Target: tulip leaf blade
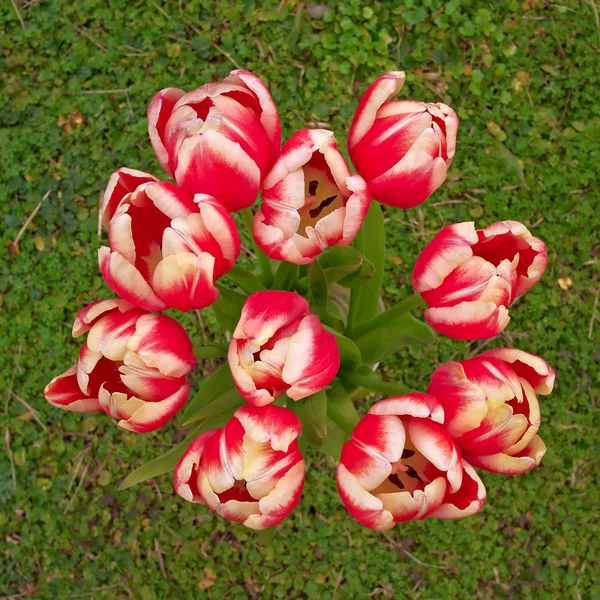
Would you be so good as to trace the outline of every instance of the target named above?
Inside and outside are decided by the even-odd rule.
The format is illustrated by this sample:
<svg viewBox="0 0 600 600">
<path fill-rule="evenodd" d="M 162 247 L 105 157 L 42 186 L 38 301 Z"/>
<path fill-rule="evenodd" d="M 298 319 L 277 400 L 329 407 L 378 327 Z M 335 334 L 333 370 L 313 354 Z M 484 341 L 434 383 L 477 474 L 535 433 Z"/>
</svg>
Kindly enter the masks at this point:
<svg viewBox="0 0 600 600">
<path fill-rule="evenodd" d="M 191 401 L 188 402 L 182 414 L 182 421 L 187 421 L 189 417 L 205 406 L 209 404 L 230 390 L 235 386 L 228 363 L 224 362 L 202 385 Z"/>
<path fill-rule="evenodd" d="M 395 318 L 388 321 L 380 327 L 369 331 L 354 340 L 360 351 L 364 364 L 372 364 L 380 361 L 395 353 L 402 347 L 408 345 L 423 345 L 433 342 L 436 338 L 432 329 L 425 323 L 415 318 L 409 311 Z"/>
<path fill-rule="evenodd" d="M 297 279 L 299 270 L 299 266 L 295 264 L 281 261 L 277 269 L 273 285 L 273 288 L 279 290 L 284 290 L 288 291 L 293 289 Z"/>
<path fill-rule="evenodd" d="M 196 437 L 210 430 L 222 427 L 232 417 L 228 413 L 224 413 L 213 418 L 209 418 L 193 427 L 190 430 L 183 441 L 174 446 L 161 455 L 155 458 L 134 470 L 123 480 L 119 486 L 119 490 L 121 491 L 158 476 L 167 473 L 172 473 L 186 450 Z"/>
<path fill-rule="evenodd" d="M 335 379 L 332 383 L 330 388 L 326 391 L 327 401 L 327 417 L 333 421 L 341 430 L 350 435 L 360 420 L 360 416 L 357 411 L 353 403 L 350 395 L 339 380 Z"/>
<path fill-rule="evenodd" d="M 249 294 L 259 291 L 263 291 L 267 289 L 258 276 L 244 268 L 238 265 L 235 265 L 225 276 L 230 279 L 245 292 Z"/>
<path fill-rule="evenodd" d="M 216 417 L 228 413 L 231 417 L 238 408 L 244 405 L 246 401 L 235 387 L 233 387 L 223 394 L 214 399 L 208 404 L 200 408 L 189 416 L 182 425 L 187 426 L 198 421 Z"/>
<path fill-rule="evenodd" d="M 329 284 L 337 283 L 343 287 L 353 288 L 364 284 L 367 280 L 371 278 L 375 270 L 373 263 L 352 246 L 334 246 L 322 255 L 319 261 L 325 272 L 326 277 Z"/>
<path fill-rule="evenodd" d="M 194 346 L 194 354 L 197 360 L 203 360 L 213 358 L 222 358 L 227 356 L 228 344 L 222 343 L 212 342 L 206 344 L 202 346 Z"/>
<path fill-rule="evenodd" d="M 371 278 L 363 285 L 352 289 L 348 319 L 347 329 L 349 337 L 353 337 L 353 331 L 357 325 L 374 317 L 377 313 L 379 306 L 380 296 L 383 279 L 383 270 L 385 250 L 385 229 L 382 209 L 378 202 L 372 200 L 370 208 L 359 232 L 353 243 L 355 248 L 374 265 L 374 272 Z"/>
<path fill-rule="evenodd" d="M 302 434 L 309 443 L 314 446 L 321 446 L 324 438 L 327 433 L 327 399 L 325 389 L 306 398 L 294 404 L 294 411 L 300 419 L 302 423 Z"/>
<path fill-rule="evenodd" d="M 347 368 L 349 369 L 356 368 L 361 365 L 362 361 L 360 350 L 353 340 L 348 338 L 335 329 L 327 326 L 324 326 L 326 330 L 335 335 L 340 355 L 340 363 L 342 368 Z"/>
</svg>

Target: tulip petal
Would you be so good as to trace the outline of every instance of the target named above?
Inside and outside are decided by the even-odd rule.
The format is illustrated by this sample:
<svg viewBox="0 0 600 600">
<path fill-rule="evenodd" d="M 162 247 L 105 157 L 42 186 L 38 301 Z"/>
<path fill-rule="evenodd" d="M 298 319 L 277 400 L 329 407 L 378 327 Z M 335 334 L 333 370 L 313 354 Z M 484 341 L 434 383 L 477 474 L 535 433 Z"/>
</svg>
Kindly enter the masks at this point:
<svg viewBox="0 0 600 600">
<path fill-rule="evenodd" d="M 408 422 L 408 435 L 412 443 L 419 452 L 438 469 L 444 472 L 450 484 L 450 488 L 455 491 L 460 488 L 463 474 L 460 454 L 450 435 L 444 426 L 427 419 L 413 418 Z"/>
<path fill-rule="evenodd" d="M 362 97 L 354 116 L 348 137 L 348 147 L 351 154 L 356 145 L 371 128 L 377 115 L 377 112 L 384 103 L 401 90 L 405 80 L 405 73 L 400 71 L 394 71 L 385 73 L 372 83 Z"/>
<path fill-rule="evenodd" d="M 73 337 L 78 337 L 90 330 L 95 323 L 107 312 L 117 309 L 123 313 L 133 309 L 133 305 L 122 299 L 107 299 L 93 302 L 82 309 L 76 315 L 72 330 Z"/>
<path fill-rule="evenodd" d="M 110 222 L 124 196 L 133 192 L 141 185 L 145 183 L 158 181 L 155 177 L 149 174 L 138 170 L 126 168 L 121 168 L 111 174 L 104 193 L 100 213 L 103 226 L 107 229 Z"/>
<path fill-rule="evenodd" d="M 475 340 L 495 337 L 505 329 L 510 320 L 508 309 L 504 306 L 497 306 L 495 302 L 487 302 L 478 301 L 474 302 L 462 302 L 453 307 L 431 308 L 426 309 L 424 314 L 426 322 L 439 333 L 453 339 Z"/>
<path fill-rule="evenodd" d="M 148 283 L 137 269 L 118 253 L 110 251 L 109 247 L 102 247 L 98 250 L 99 266 L 105 281 L 114 292 L 135 306 L 152 311 L 161 311 L 168 307 L 154 292 Z"/>
<path fill-rule="evenodd" d="M 185 312 L 196 309 L 201 309 L 214 303 L 218 295 L 218 291 L 213 284 L 215 258 L 207 253 L 195 254 L 187 252 L 165 257 L 157 266 L 152 279 L 152 284 L 156 294 L 165 305 Z"/>
<path fill-rule="evenodd" d="M 260 343 L 264 343 L 269 339 L 281 328 L 309 314 L 310 310 L 308 301 L 297 293 L 277 291 L 262 291 L 255 293 L 248 297 L 243 307 L 239 322 L 233 334 L 233 339 L 243 339 L 256 340 Z"/>
<path fill-rule="evenodd" d="M 287 472 L 277 483 L 271 492 L 259 500 L 260 515 L 251 515 L 243 524 L 250 528 L 258 530 L 270 527 L 280 522 L 287 517 L 299 502 L 304 484 L 305 476 L 305 464 L 302 459 L 292 467 Z"/>
<path fill-rule="evenodd" d="M 86 343 L 92 353 L 100 353 L 111 361 L 122 361 L 128 347 L 128 343 L 136 328 L 136 321 L 145 315 L 144 311 L 137 309 L 133 309 L 124 313 L 117 311 L 108 312 L 95 322 L 89 332 Z"/>
<path fill-rule="evenodd" d="M 421 293 L 438 288 L 453 270 L 472 256 L 472 246 L 479 241 L 473 221 L 451 225 L 442 229 L 423 250 L 415 263 L 412 276 L 412 283 L 416 292 Z"/>
<path fill-rule="evenodd" d="M 514 348 L 497 348 L 482 352 L 478 357 L 487 357 L 496 358 L 502 361 L 509 363 L 517 375 L 527 381 L 538 394 L 547 395 L 551 393 L 553 388 L 555 377 L 555 372 L 553 368 L 540 357 L 530 353 Z"/>
<path fill-rule="evenodd" d="M 442 406 L 434 396 L 427 394 L 414 392 L 414 393 L 391 397 L 377 402 L 370 407 L 369 414 L 380 415 L 412 416 L 422 418 L 429 418 L 438 423 L 444 423 L 444 411 Z"/>
<path fill-rule="evenodd" d="M 167 88 L 162 90 L 155 95 L 150 103 L 147 111 L 148 125 L 148 131 L 151 143 L 155 153 L 162 167 L 171 175 L 173 175 L 169 166 L 169 156 L 163 142 L 165 132 L 165 128 L 167 123 L 176 103 L 185 95 L 185 91 L 175 88 Z"/>
<path fill-rule="evenodd" d="M 249 71 L 245 70 L 233 70 L 225 81 L 231 81 L 234 83 L 243 84 L 255 94 L 261 107 L 260 120 L 270 141 L 271 153 L 271 158 L 276 155 L 281 145 L 281 127 L 277 108 L 267 87 L 261 79 Z M 237 81 L 241 79 L 241 83 Z"/>
<path fill-rule="evenodd" d="M 196 361 L 193 351 L 193 346 L 185 329 L 175 320 L 164 315 L 147 314 L 140 316 L 135 324 L 135 331 L 128 340 L 127 345 L 128 349 L 134 351 L 143 361 L 147 367 L 156 369 L 165 376 L 172 377 L 182 377 L 188 374 L 194 366 Z"/>
<path fill-rule="evenodd" d="M 515 456 L 501 453 L 491 455 L 483 456 L 466 455 L 465 458 L 474 466 L 494 473 L 498 473 L 508 475 L 515 475 L 524 473 L 534 468 L 539 465 L 546 451 L 546 447 L 544 443 L 538 435 L 534 435 L 529 444 Z"/>
<path fill-rule="evenodd" d="M 339 494 L 348 512 L 361 524 L 371 529 L 378 530 L 384 530 L 389 529 L 395 525 L 394 520 L 392 515 L 389 511 L 384 509 L 382 501 L 370 493 L 361 485 L 357 479 L 343 464 L 339 464 L 337 470 L 337 484 Z"/>
<path fill-rule="evenodd" d="M 102 410 L 98 398 L 89 398 L 82 392 L 78 384 L 76 373 L 76 367 L 74 365 L 64 373 L 52 379 L 46 386 L 44 390 L 44 396 L 49 403 L 56 407 L 76 412 L 98 412 Z"/>
<path fill-rule="evenodd" d="M 205 193 L 218 198 L 231 211 L 236 211 L 252 205 L 256 199 L 261 180 L 260 168 L 242 149 L 239 144 L 235 143 L 209 128 L 201 134 L 187 139 L 183 142 L 178 152 L 178 163 L 174 176 L 176 181 L 183 189 L 193 193 Z"/>
<path fill-rule="evenodd" d="M 191 502 L 202 502 L 199 496 L 197 484 L 197 474 L 204 449 L 208 441 L 218 430 L 214 429 L 206 432 L 197 437 L 189 446 L 177 464 L 174 471 L 174 487 L 176 492 L 185 499 Z"/>
<path fill-rule="evenodd" d="M 272 405 L 259 408 L 248 405 L 244 405 L 235 412 L 234 417 L 240 421 L 248 437 L 257 442 L 268 442 L 274 450 L 286 452 L 291 443 L 301 434 L 301 423 L 298 417 L 289 409 Z"/>
<path fill-rule="evenodd" d="M 315 393 L 326 387 L 333 380 L 339 369 L 340 363 L 339 352 L 336 339 L 334 335 L 324 330 L 320 321 L 316 315 L 308 315 L 301 320 L 296 331 L 291 337 L 289 345 L 287 358 L 282 373 L 282 380 L 291 385 L 287 392 L 288 396 L 295 400 L 299 400 Z"/>
<path fill-rule="evenodd" d="M 481 510 L 486 499 L 486 491 L 483 483 L 475 471 L 470 464 L 463 460 L 462 463 L 464 471 L 460 489 L 454 492 L 448 489 L 444 498 L 440 506 L 428 515 L 429 517 L 443 519 L 453 519 L 462 518 L 473 515 Z"/>
<path fill-rule="evenodd" d="M 168 397 L 163 400 L 156 402 L 144 402 L 136 409 L 130 417 L 124 418 L 118 423 L 119 426 L 130 431 L 141 433 L 153 431 L 161 427 L 181 409 L 187 400 L 190 392 L 190 384 L 186 381 L 177 392 Z"/>
<path fill-rule="evenodd" d="M 455 439 L 466 433 L 478 427 L 487 413 L 487 397 L 483 390 L 469 381 L 466 376 L 462 364 L 455 362 L 449 362 L 436 369 L 433 374 L 427 389 L 428 394 L 433 395 L 443 406 L 445 417 L 444 425 L 448 431 Z"/>
</svg>

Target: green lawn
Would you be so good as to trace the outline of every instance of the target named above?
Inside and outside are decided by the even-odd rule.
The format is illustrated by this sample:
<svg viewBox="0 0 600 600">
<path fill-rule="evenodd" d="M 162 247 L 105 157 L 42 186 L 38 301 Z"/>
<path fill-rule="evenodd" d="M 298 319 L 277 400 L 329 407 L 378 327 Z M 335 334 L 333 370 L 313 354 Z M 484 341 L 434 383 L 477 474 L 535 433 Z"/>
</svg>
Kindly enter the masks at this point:
<svg viewBox="0 0 600 600">
<path fill-rule="evenodd" d="M 135 598 L 150 599 L 225 598 L 600 598 L 598 470 L 600 411 L 600 323 L 592 315 L 600 316 L 600 195 L 598 191 L 600 120 L 600 7 L 591 0 L 448 1 L 329 2 L 325 13 L 295 0 L 263 2 L 76 0 L 5 0 L 0 10 L 0 213 L 3 242 L 0 246 L 0 384 L 1 434 L 11 451 L 0 454 L 0 595 L 4 598 Z M 399 525 L 385 535 L 364 529 L 349 517 L 336 494 L 334 460 L 311 454 L 302 503 L 276 532 L 258 535 L 176 497 L 168 475 L 119 493 L 118 484 L 134 467 L 164 451 L 176 439 L 174 423 L 155 434 L 138 435 L 121 431 L 105 416 L 88 417 L 52 409 L 42 397 L 44 384 L 73 363 L 80 343 L 70 338 L 70 322 L 80 306 L 111 294 L 97 272 L 97 201 L 111 171 L 124 165 L 163 175 L 146 136 L 146 105 L 156 91 L 169 85 L 189 89 L 223 76 L 240 65 L 267 79 L 280 111 L 286 137 L 305 125 L 333 128 L 342 144 L 361 92 L 383 71 L 401 68 L 409 73 L 402 97 L 450 103 L 461 117 L 457 155 L 445 185 L 421 207 L 408 211 L 386 209 L 388 245 L 384 288 L 388 303 L 409 296 L 411 267 L 422 246 L 445 224 L 474 219 L 480 227 L 505 218 L 520 220 L 549 245 L 550 264 L 542 281 L 513 307 L 510 328 L 490 345 L 512 345 L 542 355 L 559 373 L 553 395 L 542 399 L 542 436 L 549 448 L 540 468 L 514 479 L 483 473 L 489 500 L 481 514 L 456 522 L 429 520 Z M 384 367 L 385 376 L 424 390 L 429 373 L 442 361 L 464 358 L 480 345 L 441 339 L 432 347 L 400 353 Z M 9 245 L 47 191 L 48 196 L 20 239 L 18 254 Z M 174 314 L 199 342 L 201 335 L 195 315 Z M 219 335 L 209 308 L 202 313 L 207 329 Z M 209 363 L 199 365 L 196 381 L 210 368 Z M 39 424 L 18 397 L 36 409 Z"/>
</svg>

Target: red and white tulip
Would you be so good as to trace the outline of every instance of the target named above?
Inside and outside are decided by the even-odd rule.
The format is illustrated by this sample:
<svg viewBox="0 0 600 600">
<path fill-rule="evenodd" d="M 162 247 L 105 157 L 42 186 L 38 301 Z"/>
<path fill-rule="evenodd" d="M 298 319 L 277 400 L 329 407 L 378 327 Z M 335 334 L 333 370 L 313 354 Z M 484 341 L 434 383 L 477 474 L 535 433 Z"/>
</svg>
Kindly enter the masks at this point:
<svg viewBox="0 0 600 600">
<path fill-rule="evenodd" d="M 183 189 L 192 194 L 203 193 L 216 197 L 232 212 L 249 206 L 255 201 L 262 181 L 281 144 L 281 129 L 277 109 L 268 89 L 259 77 L 246 70 L 235 70 L 221 82 L 206 84 L 188 93 L 176 88 L 167 88 L 157 93 L 148 107 L 149 135 L 156 155 L 163 167 Z"/>
<path fill-rule="evenodd" d="M 376 402 L 354 430 L 351 438 L 343 447 L 337 473 L 338 491 L 349 513 L 364 526 L 377 530 L 389 529 L 399 522 L 428 518 L 454 519 L 469 516 L 481 510 L 486 497 L 484 485 L 472 467 L 462 459 L 459 451 L 443 424 L 444 412 L 441 405 L 432 395 L 413 393 Z"/>
<path fill-rule="evenodd" d="M 229 271 L 234 265 L 240 250 L 240 240 L 234 221 L 226 208 L 213 197 L 205 194 L 193 195 L 170 183 L 160 181 L 148 174 L 123 167 L 111 175 L 104 197 L 103 210 L 103 222 L 109 234 L 109 247 L 103 246 L 98 251 L 100 269 L 109 287 L 120 296 L 139 308 L 158 311 L 170 308 L 186 311 L 203 308 L 213 303 L 219 294 L 214 282 Z"/>
<path fill-rule="evenodd" d="M 226 519 L 238 522 L 252 529 L 261 530 L 277 524 L 287 517 L 299 502 L 305 479 L 305 464 L 298 447 L 297 438 L 301 432 L 301 422 L 289 409 L 273 406 L 258 408 L 245 405 L 236 411 L 234 415 L 223 428 L 208 431 L 199 436 L 187 449 L 175 469 L 174 484 L 175 491 L 186 500 L 204 505 Z"/>
<path fill-rule="evenodd" d="M 244 305 L 239 322 L 233 334 L 228 353 L 228 361 L 234 381 L 241 395 L 252 405 L 259 407 L 269 404 L 284 393 L 294 400 L 299 400 L 318 392 L 328 386 L 339 370 L 340 356 L 335 336 L 325 330 L 318 317 L 311 313 L 307 300 L 295 292 L 275 291 L 266 291 L 250 294 Z"/>
<path fill-rule="evenodd" d="M 384 204 L 405 209 L 415 207 L 423 202 L 443 183 L 455 153 L 459 121 L 454 110 L 442 103 L 427 103 L 411 100 L 390 100 L 404 86 L 405 72 L 388 72 L 379 77 L 365 92 L 354 116 L 348 139 L 348 151 L 357 171 L 367 182 L 373 198 Z"/>
<path fill-rule="evenodd" d="M 416 261 L 412 276 L 412 283 L 415 291 L 421 294 L 428 307 L 425 312 L 426 321 L 441 334 L 457 339 L 476 339 L 493 337 L 505 329 L 510 319 L 508 309 L 511 304 L 540 280 L 548 263 L 546 247 L 542 241 L 532 235 L 524 225 L 515 221 L 501 221 L 477 231 L 473 222 L 454 224 L 442 229 L 424 249 Z"/>
<path fill-rule="evenodd" d="M 253 232 L 257 244 L 272 258 L 298 264 L 307 264 L 313 262 L 316 256 L 331 245 L 349 245 L 356 236 L 370 207 L 370 194 L 363 178 L 350 172 L 345 160 L 338 150 L 333 132 L 319 129 L 297 131 L 285 144 L 263 183 L 262 204 L 254 219 Z"/>
<path fill-rule="evenodd" d="M 547 395 L 551 393 L 555 377 L 555 371 L 540 357 L 517 349 L 501 348 L 486 351 L 472 359 L 444 364 L 433 373 L 428 388 L 428 393 L 434 395 L 443 407 L 446 415 L 445 426 L 468 461 L 475 466 L 489 471 L 511 475 L 523 473 L 537 466 L 546 452 L 546 446 L 537 434 L 541 421 L 540 411 L 537 394 Z"/>
<path fill-rule="evenodd" d="M 195 364 L 192 343 L 181 325 L 169 317 L 145 312 L 119 298 L 93 302 L 78 313 L 73 326 L 73 337 L 89 332 L 75 365 L 47 385 L 44 394 L 48 402 L 57 407 L 76 412 L 92 412 L 103 411 L 111 417 L 120 419 L 118 424 L 125 429 L 140 433 L 156 430 L 180 410 L 189 396 L 190 385 L 186 377 Z"/>
</svg>

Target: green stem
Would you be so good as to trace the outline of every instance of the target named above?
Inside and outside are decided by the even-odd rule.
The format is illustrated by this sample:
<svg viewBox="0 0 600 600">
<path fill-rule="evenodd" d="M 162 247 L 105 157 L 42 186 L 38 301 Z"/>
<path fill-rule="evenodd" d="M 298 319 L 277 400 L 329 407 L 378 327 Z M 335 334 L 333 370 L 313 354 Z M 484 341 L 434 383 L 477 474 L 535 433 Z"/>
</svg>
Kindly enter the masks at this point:
<svg viewBox="0 0 600 600">
<path fill-rule="evenodd" d="M 360 374 L 355 372 L 345 372 L 341 374 L 344 379 L 356 387 L 362 387 L 377 392 L 390 395 L 395 395 L 404 394 L 412 391 L 411 389 L 401 383 L 395 382 L 386 382 L 373 375 Z"/>
<path fill-rule="evenodd" d="M 259 261 L 263 283 L 269 289 L 273 283 L 273 273 L 271 263 L 269 257 L 260 249 L 255 242 L 255 252 Z M 245 208 L 240 211 L 245 225 L 249 232 L 252 239 L 254 240 L 252 232 L 253 230 L 253 221 L 254 217 L 251 208 Z"/>
<path fill-rule="evenodd" d="M 424 302 L 419 294 L 414 294 L 373 318 L 361 324 L 355 328 L 353 338 L 357 339 L 363 335 L 381 327 L 385 327 L 392 320 L 420 306 L 424 306 Z"/>
<path fill-rule="evenodd" d="M 331 385 L 331 390 L 327 395 L 327 416 L 346 433 L 351 435 L 354 429 L 360 420 L 360 417 L 353 404 L 348 392 L 339 380 L 334 380 Z"/>
</svg>

